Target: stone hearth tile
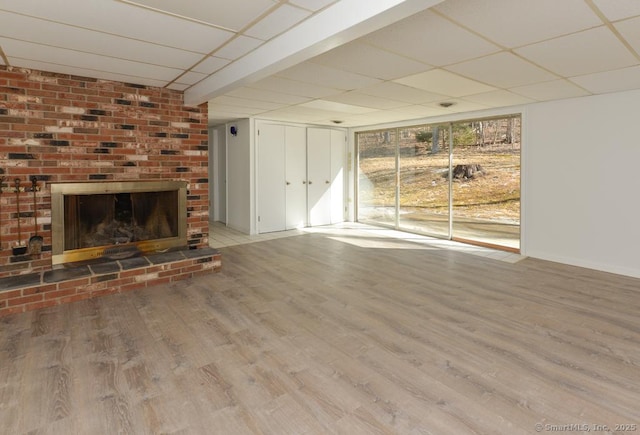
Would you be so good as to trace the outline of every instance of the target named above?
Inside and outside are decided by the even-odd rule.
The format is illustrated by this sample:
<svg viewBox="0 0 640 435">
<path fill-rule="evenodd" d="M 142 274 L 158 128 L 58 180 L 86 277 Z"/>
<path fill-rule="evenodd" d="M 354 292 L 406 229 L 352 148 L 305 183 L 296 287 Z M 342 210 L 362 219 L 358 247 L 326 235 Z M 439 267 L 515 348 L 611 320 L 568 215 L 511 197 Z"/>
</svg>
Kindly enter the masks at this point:
<svg viewBox="0 0 640 435">
<path fill-rule="evenodd" d="M 92 272 L 97 275 L 105 274 L 109 273 L 120 272 L 121 268 L 117 261 L 110 261 L 108 262 L 93 264 L 89 266 Z"/>
<path fill-rule="evenodd" d="M 29 274 L 6 277 L 0 279 L 0 292 L 5 290 L 9 290 L 18 288 L 29 287 L 41 284 L 41 273 L 31 273 Z"/>
<path fill-rule="evenodd" d="M 127 270 L 136 268 L 147 267 L 151 264 L 146 257 L 133 257 L 128 259 L 118 260 L 123 270 Z"/>
<path fill-rule="evenodd" d="M 186 258 L 190 258 L 190 259 L 210 256 L 217 255 L 220 253 L 217 249 L 208 247 L 205 248 L 182 251 Z"/>
<path fill-rule="evenodd" d="M 80 266 L 62 269 L 51 270 L 44 272 L 43 277 L 43 283 L 52 283 L 69 280 L 75 279 L 91 275 L 91 272 L 88 266 L 84 265 L 85 266 Z"/>
<path fill-rule="evenodd" d="M 169 252 L 150 255 L 146 258 L 153 264 L 159 264 L 178 261 L 186 259 L 181 251 L 172 251 L 174 252 Z"/>
</svg>

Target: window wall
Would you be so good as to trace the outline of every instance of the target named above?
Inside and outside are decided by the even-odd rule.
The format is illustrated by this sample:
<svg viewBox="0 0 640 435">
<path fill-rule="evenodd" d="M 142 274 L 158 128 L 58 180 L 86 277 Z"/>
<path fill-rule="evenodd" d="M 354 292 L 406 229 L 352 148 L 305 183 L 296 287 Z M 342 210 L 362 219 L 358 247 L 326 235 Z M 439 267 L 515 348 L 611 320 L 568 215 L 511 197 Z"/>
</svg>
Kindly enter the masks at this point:
<svg viewBox="0 0 640 435">
<path fill-rule="evenodd" d="M 358 182 L 358 215 L 361 220 L 384 225 L 395 225 L 397 218 L 397 131 L 394 129 L 359 133 L 357 137 L 359 161 Z"/>
<path fill-rule="evenodd" d="M 449 125 L 431 125 L 399 129 L 400 140 L 398 144 L 399 166 L 399 213 L 398 226 L 403 229 L 445 237 L 449 237 L 450 199 L 450 188 L 447 176 L 450 164 L 449 131 Z"/>
<path fill-rule="evenodd" d="M 498 247 L 515 251 L 520 250 L 520 115 L 492 119 L 482 119 L 451 123 L 423 125 L 357 133 L 358 159 L 358 220 L 423 234 Z"/>
</svg>

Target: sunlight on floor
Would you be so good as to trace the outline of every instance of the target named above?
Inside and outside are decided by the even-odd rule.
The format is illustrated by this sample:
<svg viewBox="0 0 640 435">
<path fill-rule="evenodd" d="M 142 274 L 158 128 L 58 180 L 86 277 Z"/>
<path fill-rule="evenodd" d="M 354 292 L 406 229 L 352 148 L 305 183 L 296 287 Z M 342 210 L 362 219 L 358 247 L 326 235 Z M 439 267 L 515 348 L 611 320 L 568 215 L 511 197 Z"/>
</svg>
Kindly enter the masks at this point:
<svg viewBox="0 0 640 435">
<path fill-rule="evenodd" d="M 238 245 L 301 235 L 311 233 L 325 235 L 335 240 L 367 248 L 404 249 L 422 249 L 426 250 L 445 249 L 471 254 L 511 263 L 515 263 L 525 258 L 521 255 L 504 251 L 446 240 L 358 223 L 349 222 L 332 225 L 253 235 L 248 235 L 230 228 L 220 222 L 210 223 L 210 246 L 216 248 Z"/>
</svg>

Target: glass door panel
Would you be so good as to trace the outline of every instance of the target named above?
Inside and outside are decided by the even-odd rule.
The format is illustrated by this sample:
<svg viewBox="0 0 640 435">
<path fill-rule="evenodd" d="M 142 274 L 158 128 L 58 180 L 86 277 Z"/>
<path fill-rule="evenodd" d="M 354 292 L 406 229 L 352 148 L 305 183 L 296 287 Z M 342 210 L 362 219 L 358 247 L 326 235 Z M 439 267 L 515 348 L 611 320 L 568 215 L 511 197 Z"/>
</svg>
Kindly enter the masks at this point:
<svg viewBox="0 0 640 435">
<path fill-rule="evenodd" d="M 453 239 L 509 248 L 517 251 L 520 247 L 520 117 L 508 117 L 508 118 L 452 123 L 453 139 L 452 190 L 452 217 Z"/>
<path fill-rule="evenodd" d="M 449 167 L 449 125 L 428 125 L 399 129 L 399 178 L 400 182 L 399 191 L 399 225 L 400 229 L 448 238 L 449 234 L 449 183 L 448 179 Z"/>
<path fill-rule="evenodd" d="M 368 222 L 395 226 L 396 220 L 396 174 L 397 170 L 396 149 L 396 129 L 358 133 L 356 137 L 358 148 L 358 219 L 363 222 Z"/>
</svg>

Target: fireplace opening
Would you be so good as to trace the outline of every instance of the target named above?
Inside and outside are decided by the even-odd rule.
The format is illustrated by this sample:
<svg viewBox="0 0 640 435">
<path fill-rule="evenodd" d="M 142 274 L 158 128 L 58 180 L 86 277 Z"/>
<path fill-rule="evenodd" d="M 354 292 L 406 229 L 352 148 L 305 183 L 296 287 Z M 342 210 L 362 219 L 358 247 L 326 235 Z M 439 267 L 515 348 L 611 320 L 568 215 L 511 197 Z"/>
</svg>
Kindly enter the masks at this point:
<svg viewBox="0 0 640 435">
<path fill-rule="evenodd" d="M 127 193 L 65 196 L 64 201 L 64 250 L 70 250 L 151 240 L 178 236 L 178 192 L 174 191 L 162 192 Z"/>
<path fill-rule="evenodd" d="M 53 264 L 86 260 L 102 257 L 121 258 L 141 253 L 145 253 L 186 246 L 186 182 L 161 181 L 151 182 L 76 183 L 52 185 L 52 236 Z"/>
</svg>

